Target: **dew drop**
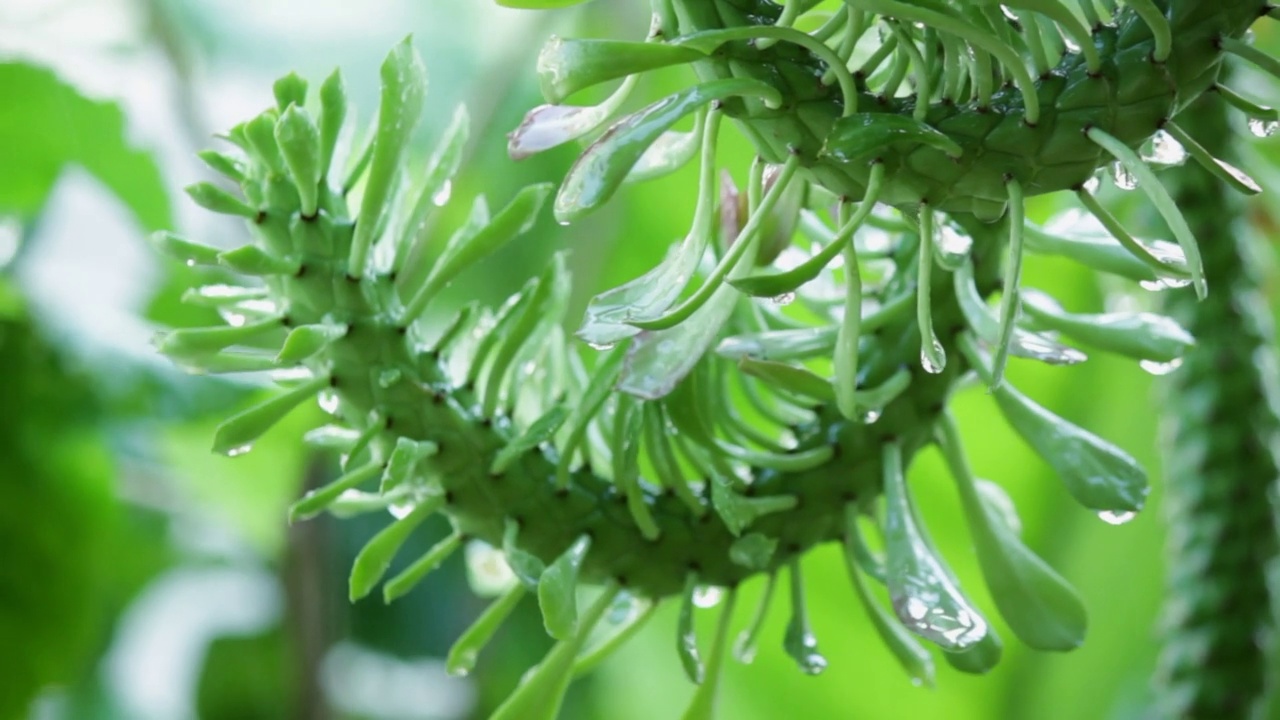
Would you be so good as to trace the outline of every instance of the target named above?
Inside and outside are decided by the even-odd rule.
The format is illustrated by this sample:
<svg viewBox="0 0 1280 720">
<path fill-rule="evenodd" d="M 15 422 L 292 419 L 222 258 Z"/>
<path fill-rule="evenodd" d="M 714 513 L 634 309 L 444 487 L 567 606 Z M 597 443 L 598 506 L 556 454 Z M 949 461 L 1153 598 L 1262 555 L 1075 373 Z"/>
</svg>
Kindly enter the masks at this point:
<svg viewBox="0 0 1280 720">
<path fill-rule="evenodd" d="M 1098 513 L 1098 517 L 1105 522 L 1111 525 L 1122 525 L 1127 523 L 1136 517 L 1136 513 L 1127 511 L 1103 511 Z"/>
<path fill-rule="evenodd" d="M 1150 139 L 1142 155 L 1143 160 L 1154 165 L 1169 166 L 1180 165 L 1186 161 L 1188 154 L 1184 147 L 1166 131 L 1160 130 Z"/>
<path fill-rule="evenodd" d="M 882 412 L 878 409 L 874 410 L 870 410 L 862 414 L 860 419 L 863 424 L 870 425 L 875 423 L 880 419 Z"/>
<path fill-rule="evenodd" d="M 1251 133 L 1257 137 L 1263 138 L 1272 136 L 1280 127 L 1280 122 L 1273 120 L 1264 120 L 1260 118 L 1250 118 L 1248 122 L 1248 127 Z"/>
<path fill-rule="evenodd" d="M 446 180 L 444 184 L 432 195 L 431 201 L 435 206 L 440 207 L 448 203 L 452 193 L 452 180 Z"/>
<path fill-rule="evenodd" d="M 239 313 L 227 312 L 223 312 L 222 315 L 225 321 L 232 327 L 240 327 L 246 324 L 247 319 L 245 315 Z"/>
<path fill-rule="evenodd" d="M 1158 376 L 1166 375 L 1179 368 L 1182 364 L 1182 358 L 1177 358 L 1168 362 L 1160 362 L 1149 360 L 1144 360 L 1140 361 L 1139 366 L 1145 371 L 1153 375 Z"/>
<path fill-rule="evenodd" d="M 408 516 L 415 508 L 417 504 L 414 500 L 403 500 L 405 501 L 395 502 L 388 506 L 388 510 L 392 516 L 398 519 L 402 519 Z"/>
<path fill-rule="evenodd" d="M 340 404 L 340 400 L 337 394 L 330 390 L 322 391 L 318 396 L 318 404 L 323 411 L 331 415 L 337 414 Z"/>
<path fill-rule="evenodd" d="M 196 263 L 194 259 L 193 259 L 188 258 L 185 262 L 186 267 L 192 268 L 191 267 L 196 267 Z"/>
<path fill-rule="evenodd" d="M 570 225 L 570 221 L 568 220 L 559 220 L 557 221 L 560 226 L 568 226 Z"/>
<path fill-rule="evenodd" d="M 1080 53 L 1082 49 L 1081 46 L 1068 36 L 1065 34 L 1061 37 L 1068 52 L 1075 54 Z"/>
<path fill-rule="evenodd" d="M 226 456 L 231 457 L 236 457 L 248 453 L 252 448 L 252 443 L 242 445 L 232 448 L 225 452 Z"/>
<path fill-rule="evenodd" d="M 932 341 L 933 354 L 927 352 L 922 347 L 921 356 L 921 364 L 925 371 L 932 374 L 939 374 L 945 369 L 946 359 L 944 348 L 935 337 Z"/>
<path fill-rule="evenodd" d="M 785 306 L 790 304 L 795 301 L 796 295 L 794 292 L 786 292 L 772 298 L 773 303 L 779 306 Z"/>
<path fill-rule="evenodd" d="M 720 588 L 712 586 L 697 586 L 694 590 L 692 598 L 694 605 L 700 608 L 712 608 L 719 604 L 723 596 L 723 592 Z"/>
<path fill-rule="evenodd" d="M 1083 189 L 1091 194 L 1097 192 L 1100 186 L 1100 179 L 1095 175 L 1084 182 Z"/>
<path fill-rule="evenodd" d="M 733 648 L 734 659 L 743 664 L 752 664 L 756 658 L 758 646 L 751 634 L 747 632 L 743 632 L 739 637 Z"/>
<path fill-rule="evenodd" d="M 1123 163 L 1117 162 L 1112 164 L 1111 168 L 1112 178 L 1116 187 L 1122 190 L 1132 190 L 1136 188 L 1138 184 L 1137 178 L 1128 169 Z"/>
<path fill-rule="evenodd" d="M 589 342 L 588 345 L 593 349 L 599 351 L 606 351 L 610 350 L 614 347 L 616 343 L 603 343 Z"/>
</svg>

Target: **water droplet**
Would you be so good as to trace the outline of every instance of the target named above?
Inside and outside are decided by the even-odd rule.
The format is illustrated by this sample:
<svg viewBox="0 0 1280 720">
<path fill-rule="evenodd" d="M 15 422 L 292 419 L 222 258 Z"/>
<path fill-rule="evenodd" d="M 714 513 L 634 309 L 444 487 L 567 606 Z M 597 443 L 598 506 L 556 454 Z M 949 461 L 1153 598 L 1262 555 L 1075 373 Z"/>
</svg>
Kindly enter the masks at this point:
<svg viewBox="0 0 1280 720">
<path fill-rule="evenodd" d="M 485 597 L 495 597 L 509 590 L 518 581 L 510 568 L 502 551 L 482 541 L 470 541 L 465 548 L 465 562 L 470 586 L 476 594 Z"/>
<path fill-rule="evenodd" d="M 417 504 L 415 500 L 410 499 L 402 501 L 396 502 L 388 506 L 389 513 L 397 519 L 402 519 L 408 516 L 416 508 Z"/>
<path fill-rule="evenodd" d="M 617 343 L 601 343 L 589 342 L 588 345 L 593 349 L 599 351 L 607 351 L 612 349 Z"/>
<path fill-rule="evenodd" d="M 1122 525 L 1132 520 L 1137 514 L 1133 512 L 1123 511 L 1103 511 L 1098 513 L 1098 517 L 1105 522 L 1112 525 Z"/>
<path fill-rule="evenodd" d="M 1248 122 L 1248 127 L 1251 133 L 1257 137 L 1263 138 L 1272 136 L 1280 127 L 1280 122 L 1273 120 L 1264 120 L 1260 118 L 1250 118 Z"/>
<path fill-rule="evenodd" d="M 318 396 L 318 404 L 323 411 L 331 415 L 337 414 L 340 406 L 340 400 L 338 395 L 334 392 L 330 390 L 322 391 Z"/>
<path fill-rule="evenodd" d="M 923 347 L 921 353 L 921 364 L 925 371 L 932 374 L 939 374 L 945 369 L 946 359 L 945 350 L 939 341 L 936 338 L 932 340 L 932 353 L 927 352 Z"/>
<path fill-rule="evenodd" d="M 559 220 L 557 221 L 560 226 L 566 226 L 570 225 L 570 221 L 568 220 Z"/>
<path fill-rule="evenodd" d="M 452 193 L 452 180 L 446 180 L 444 184 L 433 194 L 431 199 L 433 204 L 440 207 L 448 203 Z"/>
<path fill-rule="evenodd" d="M 1187 160 L 1188 154 L 1184 147 L 1166 131 L 1160 130 L 1149 140 L 1142 155 L 1143 160 L 1152 164 L 1166 166 L 1174 166 L 1182 164 Z"/>
<path fill-rule="evenodd" d="M 795 301 L 796 295 L 794 292 L 786 292 L 772 298 L 773 303 L 779 306 L 785 306 L 790 304 Z"/>
<path fill-rule="evenodd" d="M 379 373 L 378 378 L 378 384 L 384 389 L 389 388 L 396 384 L 401 378 L 402 374 L 400 370 L 395 368 L 388 368 Z"/>
<path fill-rule="evenodd" d="M 229 312 L 223 312 L 222 315 L 225 321 L 232 327 L 240 327 L 244 325 L 247 319 L 245 315 L 239 313 Z"/>
<path fill-rule="evenodd" d="M 1082 48 L 1079 44 L 1075 42 L 1070 36 L 1064 34 L 1061 37 L 1068 52 L 1073 53 L 1080 53 Z"/>
<path fill-rule="evenodd" d="M 692 598 L 694 605 L 700 608 L 712 608 L 719 604 L 723 596 L 723 592 L 720 588 L 712 586 L 697 586 L 694 590 Z"/>
<path fill-rule="evenodd" d="M 946 269 L 953 271 L 959 268 L 968 257 L 972 247 L 972 238 L 959 232 L 948 224 L 942 224 L 935 242 L 935 249 L 939 264 Z"/>
<path fill-rule="evenodd" d="M 188 258 L 185 262 L 186 267 L 192 268 L 191 267 L 196 267 L 196 263 L 194 259 L 193 259 Z"/>
<path fill-rule="evenodd" d="M 1083 189 L 1091 194 L 1097 192 L 1100 186 L 1100 179 L 1095 175 L 1084 182 Z"/>
<path fill-rule="evenodd" d="M 1144 370 L 1152 375 L 1161 376 L 1169 374 L 1180 367 L 1183 361 L 1182 358 L 1177 358 L 1168 362 L 1160 362 L 1149 360 L 1144 360 L 1140 361 L 1139 366 Z"/>
<path fill-rule="evenodd" d="M 860 418 L 862 423 L 868 425 L 876 423 L 880 418 L 882 413 L 880 409 L 876 409 L 864 412 Z"/>
<path fill-rule="evenodd" d="M 743 632 L 739 636 L 733 648 L 734 659 L 743 664 L 751 664 L 756 657 L 758 647 L 756 642 L 749 632 Z"/>
<path fill-rule="evenodd" d="M 1122 162 L 1114 162 L 1111 167 L 1112 178 L 1116 187 L 1122 190 L 1132 190 L 1136 188 L 1138 184 L 1137 179 Z"/>
<path fill-rule="evenodd" d="M 236 457 L 248 453 L 252 448 L 252 442 L 229 449 L 225 453 L 227 457 Z"/>
</svg>

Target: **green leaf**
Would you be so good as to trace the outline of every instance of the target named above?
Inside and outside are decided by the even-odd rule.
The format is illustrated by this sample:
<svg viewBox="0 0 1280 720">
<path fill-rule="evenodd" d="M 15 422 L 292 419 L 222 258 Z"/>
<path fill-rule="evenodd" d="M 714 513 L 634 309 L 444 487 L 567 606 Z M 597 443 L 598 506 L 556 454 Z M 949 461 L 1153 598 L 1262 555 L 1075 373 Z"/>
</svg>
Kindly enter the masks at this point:
<svg viewBox="0 0 1280 720">
<path fill-rule="evenodd" d="M 213 447 L 213 451 L 232 456 L 242 454 L 250 449 L 254 441 L 296 407 L 312 397 L 329 384 L 328 377 L 317 377 L 297 387 L 277 395 L 224 421 L 217 429 Z"/>
<path fill-rule="evenodd" d="M 715 710 L 722 665 L 728 640 L 729 628 L 736 602 L 736 588 L 729 588 L 723 605 L 707 663 L 703 681 L 696 689 L 688 707 L 682 716 L 682 720 L 714 720 Z"/>
<path fill-rule="evenodd" d="M 570 412 L 566 404 L 561 402 L 541 416 L 518 437 L 514 439 L 496 453 L 489 469 L 490 475 L 500 475 L 518 458 L 552 437 L 569 416 Z"/>
<path fill-rule="evenodd" d="M 881 152 L 893 144 L 924 145 L 938 149 L 952 158 L 959 158 L 963 153 L 962 148 L 948 136 L 924 123 L 908 116 L 889 113 L 855 113 L 838 119 L 827 137 L 820 154 L 832 157 L 843 162 L 874 159 L 876 153 Z"/>
<path fill-rule="evenodd" d="M 735 540 L 729 548 L 729 558 L 733 563 L 754 571 L 761 571 L 768 568 L 778 545 L 778 540 L 763 534 L 753 532 L 745 535 Z"/>
<path fill-rule="evenodd" d="M 573 636 L 577 629 L 578 615 L 576 595 L 578 583 L 578 573 L 591 545 L 591 536 L 582 535 L 544 571 L 538 581 L 537 593 L 545 627 L 550 636 L 558 640 L 566 640 Z"/>
<path fill-rule="evenodd" d="M 490 604 L 476 621 L 462 633 L 450 649 L 446 661 L 446 670 L 450 675 L 465 676 L 473 670 L 479 653 L 509 616 L 528 591 L 524 584 L 516 583 L 505 594 Z"/>
<path fill-rule="evenodd" d="M 799 559 L 792 559 L 789 564 L 792 611 L 784 637 L 784 649 L 804 673 L 811 675 L 820 674 L 827 666 L 828 662 L 819 649 L 808 619 L 803 580 Z"/>
<path fill-rule="evenodd" d="M 353 602 L 365 597 L 385 574 L 396 554 L 416 528 L 429 516 L 444 506 L 443 495 L 435 495 L 420 502 L 408 514 L 389 525 L 367 542 L 353 562 L 349 580 L 349 598 Z"/>
<path fill-rule="evenodd" d="M 377 129 L 375 133 L 372 159 L 365 186 L 349 259 L 349 272 L 356 277 L 362 277 L 374 238 L 390 210 L 389 200 L 397 177 L 402 171 L 404 154 L 407 149 L 410 137 L 420 118 L 426 94 L 426 71 L 421 58 L 413 47 L 409 36 L 392 50 L 381 67 L 382 86 Z"/>
<path fill-rule="evenodd" d="M 223 251 L 217 248 L 189 240 L 169 231 L 159 231 L 149 235 L 148 239 L 153 247 L 160 252 L 172 258 L 189 266 L 199 265 L 206 266 L 217 266 L 219 262 L 219 256 Z"/>
<path fill-rule="evenodd" d="M 908 629 L 947 650 L 964 650 L 976 646 L 989 631 L 988 623 L 962 593 L 951 573 L 923 534 L 909 497 L 903 472 L 900 447 L 888 442 L 883 451 L 884 497 L 885 504 L 883 530 L 886 553 L 886 582 L 895 613 Z"/>
<path fill-rule="evenodd" d="M 321 139 L 319 130 L 305 109 L 292 104 L 283 113 L 275 128 L 275 137 L 299 195 L 301 212 L 304 217 L 313 217 L 317 211 L 321 174 Z"/>
<path fill-rule="evenodd" d="M 347 330 L 346 326 L 323 324 L 296 326 L 289 333 L 275 360 L 279 365 L 289 365 L 297 363 L 310 357 L 335 340 L 346 334 Z"/>
<path fill-rule="evenodd" d="M 255 245 L 246 245 L 239 248 L 221 253 L 219 257 L 220 264 L 245 275 L 258 276 L 281 275 L 292 275 L 298 271 L 299 265 L 297 261 L 281 258 L 269 253 Z"/>
<path fill-rule="evenodd" d="M 1078 647 L 1084 640 L 1087 624 L 1086 612 L 1083 603 L 1070 584 L 1020 542 L 1004 521 L 990 511 L 979 494 L 967 460 L 964 456 L 958 429 L 950 416 L 945 416 L 940 425 L 940 445 L 960 495 L 963 510 L 976 548 L 981 569 L 997 608 L 1016 635 L 1030 647 L 1041 650 L 1066 651 Z"/>
<path fill-rule="evenodd" d="M 688 48 L 658 43 L 642 43 L 612 40 L 584 39 L 566 39 L 552 36 L 540 53 L 537 65 L 543 95 L 549 103 L 559 104 L 576 92 L 610 80 L 663 67 L 693 62 L 707 57 L 704 53 Z"/>
<path fill-rule="evenodd" d="M 174 225 L 165 182 L 152 155 L 129 144 L 125 118 L 117 103 L 90 100 L 62 81 L 51 70 L 20 62 L 0 62 L 0 88 L 4 88 L 4 102 L 0 104 L 0 181 L 0 214 L 15 214 L 22 218 L 31 218 L 41 209 L 62 171 L 71 164 L 82 166 L 127 206 L 144 230 L 153 231 Z"/>
<path fill-rule="evenodd" d="M 614 193 L 649 147 L 679 120 L 708 103 L 736 96 L 759 96 L 775 102 L 779 100 L 776 89 L 754 80 L 744 79 L 726 79 L 708 82 L 680 91 L 627 116 L 612 126 L 578 158 L 562 183 L 555 202 L 555 216 L 561 222 L 570 222 L 580 218 L 604 204 Z"/>
<path fill-rule="evenodd" d="M 705 669 L 699 652 L 694 617 L 695 608 L 694 597 L 697 590 L 697 575 L 690 572 L 685 584 L 678 621 L 677 634 L 677 652 L 685 673 L 689 680 L 696 684 L 701 684 L 705 676 Z"/>
<path fill-rule="evenodd" d="M 502 548 L 507 564 L 519 580 L 530 588 L 536 587 L 545 569 L 544 563 L 536 556 L 520 548 L 516 543 L 519 531 L 519 525 L 514 519 L 508 518 L 505 527 L 502 544 Z"/>
<path fill-rule="evenodd" d="M 932 688 L 935 684 L 935 668 L 932 656 L 908 630 L 885 610 L 872 596 L 859 569 L 858 553 L 851 538 L 852 530 L 845 538 L 845 565 L 857 595 L 881 640 L 895 657 L 913 683 Z M 849 523 L 851 528 L 857 511 L 850 508 Z"/>
<path fill-rule="evenodd" d="M 527 672 L 516 689 L 491 716 L 489 720 L 554 720 L 559 714 L 567 688 L 574 675 L 575 662 L 588 634 L 596 626 L 619 592 L 618 586 L 610 584 L 593 603 L 583 617 L 577 632 L 569 639 L 558 642 L 539 665 Z"/>
<path fill-rule="evenodd" d="M 192 200 L 202 207 L 213 212 L 254 219 L 260 212 L 229 192 L 208 182 L 202 182 L 188 186 L 184 190 Z"/>
<path fill-rule="evenodd" d="M 802 367 L 774 361 L 760 360 L 744 356 L 739 362 L 739 368 L 745 373 L 764 380 L 769 385 L 825 403 L 832 403 L 835 399 L 835 393 L 830 381 Z"/>
<path fill-rule="evenodd" d="M 987 634 L 974 646 L 966 650 L 959 652 L 944 651 L 944 656 L 949 665 L 962 672 L 973 674 L 984 674 L 995 668 L 1001 660 L 1003 652 L 1003 644 L 993 628 L 988 628 Z"/>
<path fill-rule="evenodd" d="M 1107 351 L 1162 365 L 1174 363 L 1195 344 L 1195 340 L 1184 328 L 1171 318 L 1146 312 L 1121 312 L 1098 314 L 1075 314 L 1067 312 L 1051 296 L 1035 291 L 1023 291 L 1024 311 L 1040 325 Z"/>
<path fill-rule="evenodd" d="M 792 495 L 780 495 L 756 497 L 747 497 L 737 492 L 733 486 L 733 480 L 726 474 L 717 472 L 711 479 L 711 498 L 713 507 L 732 534 L 738 536 L 761 516 L 794 508 L 798 502 L 797 497 Z"/>
<path fill-rule="evenodd" d="M 384 585 L 383 592 L 384 602 L 389 603 L 407 593 L 456 551 L 461 544 L 461 535 L 454 533 L 439 542 L 405 570 L 390 580 Z"/>
</svg>

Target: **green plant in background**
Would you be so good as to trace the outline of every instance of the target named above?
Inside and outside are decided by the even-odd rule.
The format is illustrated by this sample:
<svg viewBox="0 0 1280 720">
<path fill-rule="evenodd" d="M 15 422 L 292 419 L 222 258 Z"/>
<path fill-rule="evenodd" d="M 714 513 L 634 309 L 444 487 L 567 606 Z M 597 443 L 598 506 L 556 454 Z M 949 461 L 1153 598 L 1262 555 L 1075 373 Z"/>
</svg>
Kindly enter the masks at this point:
<svg viewBox="0 0 1280 720">
<path fill-rule="evenodd" d="M 276 105 L 226 134 L 237 152 L 201 154 L 241 195 L 204 182 L 187 189 L 197 204 L 247 220 L 254 242 L 225 252 L 164 232 L 157 245 L 189 264 L 229 268 L 260 282 L 194 288 L 189 300 L 221 311 L 226 325 L 164 332 L 158 347 L 184 366 L 207 373 L 274 372 L 284 392 L 223 422 L 214 449 L 235 456 L 299 404 L 317 399 L 334 421 L 307 436 L 313 444 L 342 450 L 343 475 L 295 503 L 290 518 L 389 510 L 394 520 L 363 549 L 350 574 L 352 599 L 372 593 L 409 535 L 431 514 L 446 513 L 455 532 L 381 587 L 387 601 L 406 593 L 468 540 L 499 546 L 518 579 L 453 646 L 449 666 L 462 673 L 525 594 L 536 594 L 553 648 L 494 715 L 503 718 L 555 717 L 569 682 L 628 639 L 667 597 L 682 603 L 676 652 L 696 691 L 686 717 L 710 717 L 729 639 L 736 586 L 751 575 L 767 574 L 769 590 L 732 651 L 748 661 L 776 589 L 792 601 L 784 648 L 808 674 L 826 667 L 806 614 L 799 558 L 819 542 L 842 542 L 855 592 L 905 670 L 921 684 L 934 681 L 929 641 L 957 669 L 982 674 L 999 662 L 1003 642 L 956 581 L 919 517 L 903 472 L 922 447 L 937 445 L 954 478 L 996 608 L 1020 640 L 1036 650 L 1070 650 L 1085 639 L 1086 611 L 1071 586 L 1019 541 L 1016 516 L 999 486 L 973 477 L 946 401 L 975 374 L 1012 427 L 1055 469 L 1076 501 L 1118 524 L 1143 508 L 1147 475 L 1124 451 L 1049 412 L 1003 381 L 1009 356 L 1065 365 L 1086 359 L 1058 334 L 1159 368 L 1178 361 L 1194 341 L 1170 318 L 1143 313 L 1075 314 L 1019 284 L 1024 253 L 1066 256 L 1105 274 L 1207 294 L 1211 279 L 1190 226 L 1152 168 L 1189 155 L 1223 187 L 1257 193 L 1249 176 L 1211 155 L 1178 113 L 1207 92 L 1263 124 L 1277 115 L 1215 82 L 1224 57 L 1234 54 L 1275 72 L 1275 61 L 1248 45 L 1246 31 L 1270 7 L 1254 2 L 1024 2 L 1001 5 L 857 0 L 820 12 L 815 1 L 658 0 L 646 42 L 552 39 L 538 61 L 548 105 L 533 109 L 509 140 L 516 158 L 598 133 L 555 193 L 554 215 L 569 224 L 604 204 L 623 186 L 698 163 L 698 200 L 687 237 L 650 273 L 595 297 L 576 335 L 596 353 L 567 343 L 561 329 L 569 281 L 559 256 L 498 309 L 468 306 L 440 328 L 422 318 L 457 274 L 528 229 L 553 188 L 527 187 L 496 212 L 477 197 L 465 223 L 437 249 L 431 241 L 431 214 L 447 198 L 468 132 L 460 112 L 422 171 L 405 156 L 425 95 L 425 70 L 407 41 L 386 58 L 376 126 L 342 171 L 333 162 L 348 103 L 337 72 L 311 98 L 306 82 L 291 74 L 275 84 Z M 1177 243 L 1136 238 L 1094 196 L 1097 174 L 1106 169 L 1147 196 Z M 732 119 L 760 153 L 741 191 L 715 172 L 723 119 Z M 692 66 L 697 83 L 617 119 L 643 73 L 676 65 Z M 1027 197 L 1070 189 L 1095 221 L 1038 226 L 1024 216 Z M 714 641 L 699 648 L 694 617 L 723 593 Z M 562 105 L 574 94 L 615 79 L 622 84 L 596 107 Z M 892 611 L 878 605 L 871 584 L 887 588 Z M 673 130 L 692 115 L 692 132 Z"/>
</svg>

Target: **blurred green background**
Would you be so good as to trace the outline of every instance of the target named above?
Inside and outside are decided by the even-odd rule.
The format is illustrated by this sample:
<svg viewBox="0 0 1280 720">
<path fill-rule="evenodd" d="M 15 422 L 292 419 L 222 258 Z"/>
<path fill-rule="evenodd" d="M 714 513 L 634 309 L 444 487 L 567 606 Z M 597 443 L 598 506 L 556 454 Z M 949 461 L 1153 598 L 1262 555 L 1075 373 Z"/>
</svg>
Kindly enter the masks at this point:
<svg viewBox="0 0 1280 720">
<path fill-rule="evenodd" d="M 211 176 L 192 156 L 219 132 L 271 103 L 271 80 L 293 69 L 316 82 L 339 64 L 366 122 L 376 101 L 378 64 L 389 46 L 411 31 L 432 75 L 419 160 L 462 102 L 475 120 L 470 155 L 443 224 L 454 224 L 475 192 L 502 203 L 524 184 L 560 178 L 577 151 L 570 146 L 515 165 L 506 158 L 504 136 L 539 99 L 533 69 L 538 48 L 550 33 L 639 38 L 649 26 L 644 2 L 605 0 L 572 11 L 521 13 L 480 0 L 261 0 L 13 0 L 0 4 L 0 684 L 0 719 L 483 718 L 548 646 L 536 607 L 528 600 L 467 678 L 448 678 L 441 658 L 485 603 L 470 591 L 460 556 L 408 597 L 388 607 L 375 598 L 349 605 L 345 585 L 349 562 L 383 521 L 320 519 L 288 528 L 284 508 L 302 489 L 331 477 L 333 458 L 304 452 L 298 438 L 319 421 L 319 409 L 300 410 L 245 457 L 227 460 L 208 451 L 215 424 L 266 388 L 242 382 L 188 376 L 153 354 L 148 338 L 160 325 L 197 323 L 202 313 L 177 302 L 192 272 L 154 257 L 143 239 L 148 231 L 170 227 L 214 243 L 233 244 L 243 236 L 237 223 L 198 211 L 178 189 Z M 853 595 L 836 548 L 821 549 L 805 559 L 811 617 L 830 668 L 818 678 L 800 674 L 779 648 L 786 614 L 774 612 L 754 665 L 729 664 L 721 692 L 721 718 L 1129 719 L 1143 717 L 1155 654 L 1163 571 L 1160 483 L 1146 511 L 1128 525 L 1111 526 L 1074 504 L 1047 468 L 1004 424 L 982 390 L 969 389 L 956 402 L 975 469 L 1006 487 L 1021 513 L 1026 541 L 1079 588 L 1091 613 L 1090 636 L 1082 649 L 1063 655 L 1028 652 L 990 612 L 1007 643 L 1005 661 L 986 678 L 960 675 L 941 662 L 937 689 L 914 688 L 875 636 Z M 629 189 L 601 213 L 565 229 L 548 221 L 451 287 L 447 300 L 500 302 L 558 248 L 570 248 L 577 310 L 594 292 L 634 277 L 655 263 L 688 226 L 696 188 L 689 168 L 674 177 Z M 1037 401 L 1126 448 L 1159 477 L 1159 411 L 1152 377 L 1133 364 L 1098 355 L 1082 366 L 1057 369 L 1014 362 L 1012 379 Z M 565 718 L 677 718 L 691 693 L 674 654 L 675 607 L 665 607 L 646 631 L 571 692 Z M 990 609 L 952 486 L 934 453 L 916 460 L 910 475 L 931 532 L 976 601 Z M 1070 263 L 1030 258 L 1025 283 L 1051 291 L 1071 310 L 1157 306 L 1153 293 L 1099 280 Z M 740 174 L 751 158 L 744 142 L 728 130 L 723 163 Z M 1251 150 L 1249 169 L 1267 181 L 1276 174 L 1265 142 Z M 1269 262 L 1271 217 L 1263 201 L 1254 205 L 1253 222 Z M 646 97 L 689 81 L 680 71 L 645 80 Z M 1067 206 L 1064 198 L 1037 198 L 1031 215 L 1041 221 Z M 759 580 L 744 587 L 740 624 L 761 589 Z M 1275 88 L 1249 75 L 1244 88 L 1264 98 Z M 441 524 L 413 541 L 423 549 L 446 529 Z M 1111 188 L 1109 197 L 1122 209 L 1136 201 Z"/>
</svg>

